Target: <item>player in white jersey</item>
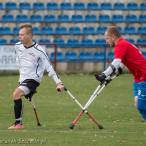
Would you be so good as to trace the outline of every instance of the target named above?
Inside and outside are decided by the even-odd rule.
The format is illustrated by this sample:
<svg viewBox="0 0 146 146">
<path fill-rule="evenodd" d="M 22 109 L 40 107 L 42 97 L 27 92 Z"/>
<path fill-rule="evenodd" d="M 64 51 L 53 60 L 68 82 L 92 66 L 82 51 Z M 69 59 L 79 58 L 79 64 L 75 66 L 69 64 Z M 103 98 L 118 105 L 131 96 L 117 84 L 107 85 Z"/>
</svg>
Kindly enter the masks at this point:
<svg viewBox="0 0 146 146">
<path fill-rule="evenodd" d="M 45 68 L 48 73 L 49 77 L 53 78 L 57 85 L 57 90 L 62 91 L 64 90 L 64 86 L 62 85 L 61 81 L 58 77 L 51 64 L 48 57 L 45 52 L 43 48 L 36 43 L 35 44 L 32 40 L 33 34 L 33 30 L 31 25 L 27 24 L 26 24 L 20 27 L 19 35 L 19 38 L 20 42 L 15 45 L 16 58 L 16 62 L 19 68 L 20 77 L 19 78 L 19 87 L 15 90 L 13 94 L 14 106 L 15 119 L 16 119 L 15 123 L 10 127 L 7 129 L 19 129 L 24 128 L 22 124 L 22 119 L 23 103 L 21 97 L 24 96 L 27 98 L 29 98 L 31 101 L 31 98 L 36 91 L 36 89 L 39 85 L 43 76 L 43 75 Z"/>
</svg>

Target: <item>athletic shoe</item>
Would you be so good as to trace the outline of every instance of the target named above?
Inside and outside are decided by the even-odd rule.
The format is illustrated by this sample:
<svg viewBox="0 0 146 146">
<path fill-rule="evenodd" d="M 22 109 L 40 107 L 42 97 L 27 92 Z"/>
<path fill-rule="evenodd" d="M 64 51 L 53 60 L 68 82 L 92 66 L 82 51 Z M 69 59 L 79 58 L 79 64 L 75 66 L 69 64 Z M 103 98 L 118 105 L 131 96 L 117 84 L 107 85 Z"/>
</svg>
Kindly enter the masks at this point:
<svg viewBox="0 0 146 146">
<path fill-rule="evenodd" d="M 10 127 L 7 129 L 23 129 L 24 128 L 22 124 L 17 124 L 15 123 Z"/>
</svg>

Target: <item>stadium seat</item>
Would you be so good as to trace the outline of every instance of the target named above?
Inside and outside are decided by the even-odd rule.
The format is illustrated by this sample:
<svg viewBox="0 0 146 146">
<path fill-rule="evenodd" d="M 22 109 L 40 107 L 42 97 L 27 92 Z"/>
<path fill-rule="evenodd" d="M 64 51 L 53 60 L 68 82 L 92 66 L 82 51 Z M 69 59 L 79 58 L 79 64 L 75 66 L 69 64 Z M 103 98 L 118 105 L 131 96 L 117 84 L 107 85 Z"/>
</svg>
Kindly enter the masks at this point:
<svg viewBox="0 0 146 146">
<path fill-rule="evenodd" d="M 146 14 L 142 14 L 140 15 L 139 16 L 139 22 L 146 22 Z"/>
<path fill-rule="evenodd" d="M 137 30 L 137 33 L 140 34 L 146 34 L 146 26 L 139 26 Z"/>
<path fill-rule="evenodd" d="M 55 15 L 51 14 L 47 14 L 49 15 L 44 15 L 43 21 L 46 22 L 57 22 Z"/>
<path fill-rule="evenodd" d="M 81 42 L 82 47 L 88 47 L 86 48 L 96 47 L 96 45 L 94 44 L 92 39 L 82 39 Z"/>
<path fill-rule="evenodd" d="M 21 41 L 17 38 L 13 38 L 15 39 L 11 39 L 10 42 L 10 43 L 14 44 L 19 42 Z"/>
<path fill-rule="evenodd" d="M 72 35 L 70 34 L 74 35 L 78 35 L 82 34 L 80 27 L 74 26 L 73 26 L 69 28 L 69 34 Z"/>
<path fill-rule="evenodd" d="M 65 14 L 61 14 L 59 15 L 58 16 L 58 22 L 70 22 L 69 17 L 69 16 Z"/>
<path fill-rule="evenodd" d="M 140 2 L 140 10 L 146 10 L 146 2 L 142 2 L 141 4 Z"/>
<path fill-rule="evenodd" d="M 12 34 L 14 35 L 18 35 L 19 33 L 20 27 L 17 26 L 13 28 Z"/>
<path fill-rule="evenodd" d="M 57 52 L 56 57 L 57 61 L 60 62 L 64 61 L 63 53 L 61 52 Z M 53 51 L 50 55 L 50 59 L 49 57 L 50 60 L 54 60 L 55 56 L 54 58 L 55 54 Z"/>
<path fill-rule="evenodd" d="M 4 3 L 0 2 L 0 10 L 3 10 L 4 9 L 3 4 Z"/>
<path fill-rule="evenodd" d="M 83 17 L 82 15 L 78 14 L 73 14 L 72 17 L 72 22 L 84 22 Z"/>
<path fill-rule="evenodd" d="M 33 34 L 36 35 L 40 35 L 40 33 L 39 28 L 34 26 L 33 29 Z"/>
<path fill-rule="evenodd" d="M 93 58 L 91 52 L 87 51 L 81 51 L 79 54 L 79 59 L 82 61 L 93 60 Z"/>
<path fill-rule="evenodd" d="M 55 34 L 52 27 L 48 26 L 50 27 L 46 26 L 42 26 L 41 30 L 41 34 L 44 35 L 51 35 Z"/>
<path fill-rule="evenodd" d="M 57 44 L 57 47 L 66 47 L 68 45 L 66 45 L 64 40 L 62 39 L 55 39 L 54 38 L 53 43 Z"/>
<path fill-rule="evenodd" d="M 82 47 L 81 46 L 81 44 L 80 44 L 78 39 L 68 39 L 67 42 L 67 47 L 76 48 Z"/>
<path fill-rule="evenodd" d="M 72 6 L 70 2 L 62 2 L 60 5 L 60 9 L 63 10 L 72 10 Z"/>
<path fill-rule="evenodd" d="M 138 22 L 137 17 L 137 16 L 132 14 L 128 14 L 127 16 L 126 14 L 125 21 L 126 22 Z"/>
<path fill-rule="evenodd" d="M 105 53 L 103 52 L 94 52 L 93 54 L 93 58 L 99 60 L 103 60 L 105 57 Z"/>
<path fill-rule="evenodd" d="M 46 8 L 48 10 L 59 10 L 58 5 L 57 3 L 53 2 L 48 2 Z"/>
<path fill-rule="evenodd" d="M 43 38 L 39 40 L 39 43 L 51 43 L 51 41 L 49 39 Z"/>
<path fill-rule="evenodd" d="M 95 33 L 100 34 L 104 34 L 107 28 L 106 26 L 101 26 L 97 27 L 97 32 Z"/>
<path fill-rule="evenodd" d="M 112 14 L 112 22 L 124 22 L 124 18 L 123 15 L 118 14 L 114 14 L 113 16 Z"/>
<path fill-rule="evenodd" d="M 137 38 L 137 43 L 146 44 L 146 39 L 139 38 L 138 40 Z"/>
<path fill-rule="evenodd" d="M 89 2 L 87 5 L 87 10 L 99 10 L 99 6 L 98 3 L 94 2 Z"/>
<path fill-rule="evenodd" d="M 104 2 L 106 3 L 102 2 L 101 5 L 100 9 L 101 8 L 103 10 L 112 10 L 112 4 L 107 2 L 108 3 Z"/>
<path fill-rule="evenodd" d="M 63 26 L 59 26 L 55 28 L 55 34 L 58 35 L 67 35 L 68 34 L 67 29 L 67 28 Z"/>
<path fill-rule="evenodd" d="M 6 14 L 2 15 L 2 17 L 1 22 L 14 22 L 15 20 L 14 21 L 14 16 L 11 14 Z"/>
<path fill-rule="evenodd" d="M 105 45 L 106 44 L 106 40 L 104 39 L 96 39 L 95 41 L 95 45 L 98 46 Z"/>
<path fill-rule="evenodd" d="M 114 2 L 113 10 L 126 10 L 125 5 L 124 3 L 116 2 L 115 4 Z"/>
<path fill-rule="evenodd" d="M 42 22 L 42 16 L 38 14 L 34 14 L 30 15 L 30 22 Z"/>
<path fill-rule="evenodd" d="M 20 14 L 16 15 L 16 22 L 28 22 L 29 20 L 28 21 L 28 16 L 24 14 Z"/>
<path fill-rule="evenodd" d="M 100 14 L 99 17 L 99 22 L 111 22 L 110 17 L 109 15 L 105 14 Z"/>
<path fill-rule="evenodd" d="M 124 29 L 124 34 L 137 34 L 136 30 L 134 26 L 125 26 Z"/>
<path fill-rule="evenodd" d="M 0 45 L 6 45 L 7 44 L 7 40 L 2 38 L 1 40 L 0 38 Z"/>
<path fill-rule="evenodd" d="M 92 35 L 96 34 L 95 29 L 94 31 L 94 27 L 90 26 L 86 26 L 84 27 L 83 28 L 83 34 L 85 35 L 92 34 Z"/>
<path fill-rule="evenodd" d="M 75 2 L 73 8 L 75 10 L 86 10 L 85 5 L 84 3 L 80 2 Z"/>
<path fill-rule="evenodd" d="M 85 15 L 85 22 L 98 22 L 96 15 L 92 14 L 89 14 Z"/>
<path fill-rule="evenodd" d="M 5 9 L 8 10 L 17 10 L 18 8 L 17 9 L 17 4 L 14 2 L 6 2 L 5 5 Z"/>
<path fill-rule="evenodd" d="M 44 3 L 40 2 L 34 2 L 33 4 L 33 8 L 32 6 L 33 10 L 45 10 L 45 6 Z"/>
<path fill-rule="evenodd" d="M 66 52 L 65 53 L 65 57 L 64 57 L 67 62 L 76 62 L 78 60 L 77 53 L 72 51 L 68 51 Z"/>
<path fill-rule="evenodd" d="M 146 52 L 142 51 L 143 56 L 144 54 L 145 60 L 146 58 Z"/>
<path fill-rule="evenodd" d="M 114 52 L 113 51 L 109 51 L 107 56 L 107 60 L 113 60 L 114 58 Z"/>
<path fill-rule="evenodd" d="M 20 2 L 19 5 L 19 9 L 22 10 L 31 10 L 31 6 L 29 2 Z"/>
<path fill-rule="evenodd" d="M 138 9 L 138 4 L 134 2 L 131 2 L 127 3 L 127 10 L 138 10 L 139 8 Z"/>
<path fill-rule="evenodd" d="M 126 38 L 128 39 L 124 39 L 133 44 L 135 43 L 135 40 L 131 38 Z"/>
<path fill-rule="evenodd" d="M 5 26 L 1 26 L 3 27 L 0 27 L 0 35 L 11 35 L 12 34 L 11 31 L 10 27 Z"/>
</svg>

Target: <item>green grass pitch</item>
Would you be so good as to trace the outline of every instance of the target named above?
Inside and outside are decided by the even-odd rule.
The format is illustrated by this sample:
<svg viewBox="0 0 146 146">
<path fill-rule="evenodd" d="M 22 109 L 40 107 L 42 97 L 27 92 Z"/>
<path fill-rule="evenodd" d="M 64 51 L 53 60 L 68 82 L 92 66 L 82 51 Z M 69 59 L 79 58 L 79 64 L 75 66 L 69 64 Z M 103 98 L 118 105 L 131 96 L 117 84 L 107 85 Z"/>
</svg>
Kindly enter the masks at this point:
<svg viewBox="0 0 146 146">
<path fill-rule="evenodd" d="M 14 113 L 13 109 L 14 103 L 12 97 L 13 92 L 18 85 L 18 76 L 0 76 L 0 81 L 0 145 L 6 144 L 9 145 L 26 145 L 30 144 L 35 146 L 41 144 L 51 146 L 62 146 L 66 145 L 75 146 L 79 145 L 114 146 L 137 146 L 146 145 L 146 123 L 141 116 L 134 106 L 133 91 L 133 76 L 130 74 L 124 74 L 115 79 L 105 88 L 88 108 L 88 111 L 98 123 L 104 127 L 101 131 L 96 124 L 84 113 L 80 118 L 76 124 L 73 130 L 69 129 L 69 125 L 71 124 L 81 111 L 80 107 L 79 107 L 65 91 L 58 94 L 56 91 L 56 86 L 53 80 L 46 75 L 44 75 L 41 85 L 38 88 L 38 93 L 34 95 L 34 100 L 39 120 L 42 126 L 38 127 L 33 109 L 32 104 L 23 97 L 24 108 L 23 113 L 23 121 L 24 129 L 16 130 L 7 130 L 7 128 L 13 124 L 14 120 Z M 85 74 L 77 74 L 72 75 L 62 74 L 61 73 L 60 78 L 69 91 L 73 94 L 78 101 L 84 106 L 87 101 L 97 87 L 99 83 L 94 77 L 93 75 Z"/>
</svg>

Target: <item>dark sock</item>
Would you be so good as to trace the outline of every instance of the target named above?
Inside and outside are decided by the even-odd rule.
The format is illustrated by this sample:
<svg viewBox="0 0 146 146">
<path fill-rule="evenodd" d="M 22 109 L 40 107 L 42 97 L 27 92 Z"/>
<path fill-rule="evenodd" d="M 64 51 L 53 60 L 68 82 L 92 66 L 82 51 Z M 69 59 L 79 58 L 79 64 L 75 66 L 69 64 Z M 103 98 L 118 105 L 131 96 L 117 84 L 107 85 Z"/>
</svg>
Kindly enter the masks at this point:
<svg viewBox="0 0 146 146">
<path fill-rule="evenodd" d="M 14 110 L 15 114 L 16 124 L 21 124 L 22 118 L 23 104 L 22 100 L 20 99 L 16 100 L 14 100 L 15 105 L 14 106 Z"/>
</svg>

